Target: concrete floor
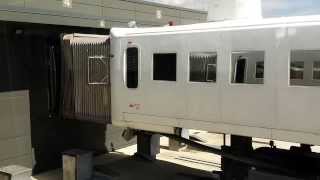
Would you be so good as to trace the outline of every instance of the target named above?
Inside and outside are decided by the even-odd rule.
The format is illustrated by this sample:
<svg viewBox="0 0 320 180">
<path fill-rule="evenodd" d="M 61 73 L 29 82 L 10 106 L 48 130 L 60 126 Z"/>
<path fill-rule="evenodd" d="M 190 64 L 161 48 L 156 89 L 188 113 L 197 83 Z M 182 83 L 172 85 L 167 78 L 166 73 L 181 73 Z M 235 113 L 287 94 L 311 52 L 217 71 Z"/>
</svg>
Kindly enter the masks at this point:
<svg viewBox="0 0 320 180">
<path fill-rule="evenodd" d="M 97 157 L 94 159 L 95 169 L 95 175 L 101 179 L 124 180 L 140 179 L 144 180 L 178 180 L 182 179 L 189 180 L 194 180 L 217 179 L 217 176 L 212 173 L 214 171 L 220 171 L 221 157 L 216 155 L 199 151 L 191 148 L 187 148 L 183 149 L 178 152 L 169 150 L 169 143 L 168 138 L 162 137 L 160 142 L 161 146 L 160 154 L 157 156 L 157 160 L 153 162 L 148 161 L 132 156 L 136 151 L 136 145 L 121 149 L 114 152 Z M 218 134 L 214 134 L 201 131 L 190 131 L 206 141 L 205 143 L 212 145 L 219 146 L 223 145 L 223 136 Z M 32 180 L 62 180 L 62 170 L 56 170 L 35 176 Z M 254 138 L 253 143 L 254 148 L 265 146 L 268 146 L 269 140 L 264 139 Z M 287 149 L 293 145 L 299 146 L 297 144 L 278 141 L 275 141 L 275 145 L 280 148 Z M 315 147 L 312 149 L 316 152 L 320 152 L 320 147 Z M 230 143 L 228 136 L 227 136 L 226 144 Z"/>
<path fill-rule="evenodd" d="M 62 170 L 60 169 L 56 170 L 54 170 L 44 173 L 37 175 L 33 177 L 31 177 L 31 180 L 61 180 L 63 179 Z"/>
<path fill-rule="evenodd" d="M 212 173 L 208 171 L 192 168 L 178 164 L 162 160 L 157 160 L 152 162 L 144 160 L 134 156 L 130 156 L 121 154 L 109 154 L 103 158 L 108 159 L 108 157 L 118 155 L 120 159 L 112 162 L 104 163 L 95 167 L 96 172 L 102 173 L 106 175 L 111 179 L 124 180 L 135 179 L 148 180 L 152 179 L 157 180 L 177 180 L 188 179 L 193 180 L 200 179 L 215 179 Z"/>
<path fill-rule="evenodd" d="M 209 179 L 213 180 L 218 178 L 211 171 L 220 171 L 220 157 L 212 154 L 186 148 L 178 152 L 169 150 L 168 145 L 169 143 L 167 138 L 161 137 L 161 149 L 156 161 L 147 161 L 134 156 L 133 155 L 136 151 L 136 145 L 121 149 L 114 152 L 97 157 L 94 158 L 95 172 L 96 179 L 125 180 L 139 179 L 144 180 L 144 179 L 148 180 L 152 179 L 157 180 L 178 180 L 182 179 L 191 180 L 204 180 Z M 62 170 L 54 170 L 49 172 L 34 176 L 31 180 L 62 180 Z"/>
</svg>

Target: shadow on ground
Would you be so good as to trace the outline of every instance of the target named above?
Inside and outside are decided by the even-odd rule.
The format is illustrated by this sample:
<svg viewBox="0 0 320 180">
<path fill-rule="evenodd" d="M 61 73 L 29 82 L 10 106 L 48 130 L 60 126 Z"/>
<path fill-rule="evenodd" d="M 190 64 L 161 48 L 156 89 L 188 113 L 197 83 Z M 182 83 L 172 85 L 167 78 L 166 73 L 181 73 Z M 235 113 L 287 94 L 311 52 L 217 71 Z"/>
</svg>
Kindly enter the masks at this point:
<svg viewBox="0 0 320 180">
<path fill-rule="evenodd" d="M 108 179 L 125 180 L 214 180 L 218 178 L 210 172 L 195 169 L 164 161 L 159 160 L 153 161 L 148 161 L 136 156 L 130 156 L 119 153 L 112 153 L 100 157 L 96 159 L 97 164 L 95 167 L 95 171 L 102 174 L 106 175 Z"/>
</svg>

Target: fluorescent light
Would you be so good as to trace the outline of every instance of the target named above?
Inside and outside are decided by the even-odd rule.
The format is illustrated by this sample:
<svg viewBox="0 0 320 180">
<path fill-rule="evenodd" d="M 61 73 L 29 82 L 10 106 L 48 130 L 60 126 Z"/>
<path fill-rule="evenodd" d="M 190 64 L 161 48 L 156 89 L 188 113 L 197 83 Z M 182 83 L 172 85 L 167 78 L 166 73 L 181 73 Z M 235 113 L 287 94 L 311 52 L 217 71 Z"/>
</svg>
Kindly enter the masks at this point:
<svg viewBox="0 0 320 180">
<path fill-rule="evenodd" d="M 157 19 L 162 19 L 162 11 L 160 10 L 156 10 L 156 15 Z"/>
<path fill-rule="evenodd" d="M 62 6 L 66 8 L 72 8 L 72 0 L 62 0 Z"/>
<path fill-rule="evenodd" d="M 101 20 L 100 23 L 100 27 L 105 28 L 106 27 L 106 23 L 105 20 Z"/>
<path fill-rule="evenodd" d="M 137 26 L 136 21 L 131 21 L 128 23 L 128 27 L 131 28 L 136 28 Z"/>
</svg>

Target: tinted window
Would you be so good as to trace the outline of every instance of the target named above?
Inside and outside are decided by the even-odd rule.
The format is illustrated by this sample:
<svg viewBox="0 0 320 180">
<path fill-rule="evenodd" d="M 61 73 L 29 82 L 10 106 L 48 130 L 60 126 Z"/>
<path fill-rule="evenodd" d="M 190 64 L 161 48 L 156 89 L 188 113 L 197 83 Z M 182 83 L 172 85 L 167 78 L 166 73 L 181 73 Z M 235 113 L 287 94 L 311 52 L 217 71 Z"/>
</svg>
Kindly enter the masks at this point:
<svg viewBox="0 0 320 180">
<path fill-rule="evenodd" d="M 241 52 L 233 52 L 232 55 L 232 73 L 231 82 L 234 83 L 257 84 L 263 84 L 264 82 L 264 58 L 265 54 L 264 51 L 245 51 Z"/>
<path fill-rule="evenodd" d="M 161 53 L 162 54 L 154 54 L 153 57 L 153 78 L 154 80 L 169 81 L 176 81 L 176 69 L 177 57 L 176 53 L 165 53 L 167 54 Z"/>
<path fill-rule="evenodd" d="M 313 62 L 313 79 L 316 80 L 320 80 L 320 61 L 317 61 Z"/>
<path fill-rule="evenodd" d="M 139 71 L 138 64 L 138 59 L 139 55 L 138 52 L 138 48 L 134 47 L 130 47 L 132 48 L 127 48 L 126 54 L 127 64 L 127 73 L 126 77 L 127 81 L 127 87 L 130 88 L 137 88 L 138 86 L 138 69 Z"/>
<path fill-rule="evenodd" d="M 320 86 L 320 50 L 292 50 L 290 56 L 290 85 L 299 86 Z"/>
<path fill-rule="evenodd" d="M 256 62 L 256 71 L 255 78 L 259 79 L 263 79 L 264 77 L 264 62 L 260 61 L 258 62 Z"/>
<path fill-rule="evenodd" d="M 290 79 L 298 79 L 302 80 L 304 77 L 304 62 L 302 61 L 293 61 L 295 62 L 291 62 L 290 69 Z"/>
<path fill-rule="evenodd" d="M 191 82 L 216 82 L 216 70 L 217 54 L 213 52 L 209 53 L 205 52 L 198 52 L 194 53 L 190 53 L 190 76 L 189 78 Z"/>
</svg>

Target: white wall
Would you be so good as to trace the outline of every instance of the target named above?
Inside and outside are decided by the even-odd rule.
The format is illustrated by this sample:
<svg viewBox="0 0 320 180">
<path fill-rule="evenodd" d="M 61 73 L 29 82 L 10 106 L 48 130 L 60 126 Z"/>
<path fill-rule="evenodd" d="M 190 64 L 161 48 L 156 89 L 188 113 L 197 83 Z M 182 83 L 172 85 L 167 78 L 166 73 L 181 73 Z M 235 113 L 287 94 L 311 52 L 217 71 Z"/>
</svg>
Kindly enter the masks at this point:
<svg viewBox="0 0 320 180">
<path fill-rule="evenodd" d="M 262 18 L 262 13 L 261 0 L 211 0 L 209 5 L 208 20 L 209 21 L 218 21 L 234 19 L 253 19 Z"/>
<path fill-rule="evenodd" d="M 140 26 L 155 26 L 167 24 L 169 21 L 173 21 L 177 24 L 186 24 L 206 21 L 207 16 L 206 12 L 192 10 L 144 2 L 140 0 L 72 0 L 72 8 L 65 8 L 62 4 L 62 0 L 0 0 L 0 20 L 41 23 L 49 24 L 66 25 L 89 27 L 100 27 L 101 22 L 103 19 L 106 28 L 113 26 L 127 26 L 128 21 L 136 20 Z M 158 20 L 156 14 L 157 10 L 161 11 L 162 18 Z"/>
<path fill-rule="evenodd" d="M 31 139 L 30 124 L 29 101 L 29 95 L 28 91 L 17 91 L 13 92 L 8 92 L 0 93 L 0 167 L 11 165 L 21 165 L 32 168 L 32 160 Z"/>
</svg>

